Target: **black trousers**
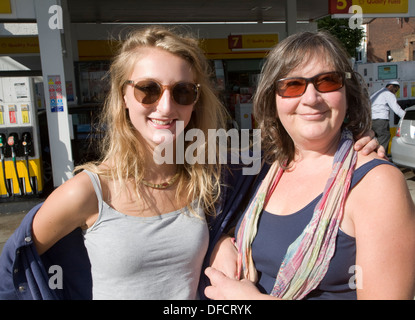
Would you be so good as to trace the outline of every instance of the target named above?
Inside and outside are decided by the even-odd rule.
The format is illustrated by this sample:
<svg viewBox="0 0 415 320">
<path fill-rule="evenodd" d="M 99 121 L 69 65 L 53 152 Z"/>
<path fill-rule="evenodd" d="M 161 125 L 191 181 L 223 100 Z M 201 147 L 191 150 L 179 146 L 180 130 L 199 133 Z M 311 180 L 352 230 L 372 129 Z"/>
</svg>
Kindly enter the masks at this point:
<svg viewBox="0 0 415 320">
<path fill-rule="evenodd" d="M 380 145 L 382 145 L 385 149 L 386 153 L 388 153 L 389 139 L 390 141 L 391 136 L 390 131 L 389 120 L 379 119 L 375 119 L 373 120 L 372 121 L 372 130 L 374 131 Z"/>
</svg>

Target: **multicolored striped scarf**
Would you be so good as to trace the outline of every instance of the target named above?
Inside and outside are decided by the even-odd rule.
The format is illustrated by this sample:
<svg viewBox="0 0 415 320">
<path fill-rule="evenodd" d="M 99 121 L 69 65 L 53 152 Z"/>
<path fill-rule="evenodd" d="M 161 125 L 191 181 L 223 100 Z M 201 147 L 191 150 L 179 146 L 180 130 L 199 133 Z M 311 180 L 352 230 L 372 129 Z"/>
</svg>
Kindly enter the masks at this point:
<svg viewBox="0 0 415 320">
<path fill-rule="evenodd" d="M 320 283 L 326 273 L 335 249 L 336 237 L 343 214 L 345 201 L 348 193 L 358 154 L 353 150 L 353 138 L 350 131 L 344 129 L 338 148 L 334 157 L 332 172 L 327 182 L 321 199 L 316 206 L 311 220 L 302 233 L 289 247 L 279 270 L 271 295 L 277 297 L 285 299 L 302 299 Z M 284 171 L 275 162 L 269 170 L 245 214 L 238 231 L 236 244 L 239 252 L 238 269 L 240 279 L 243 271 L 243 277 L 256 283 L 258 279 L 252 256 L 251 245 L 256 235 L 259 217 L 268 200 L 279 181 Z"/>
</svg>

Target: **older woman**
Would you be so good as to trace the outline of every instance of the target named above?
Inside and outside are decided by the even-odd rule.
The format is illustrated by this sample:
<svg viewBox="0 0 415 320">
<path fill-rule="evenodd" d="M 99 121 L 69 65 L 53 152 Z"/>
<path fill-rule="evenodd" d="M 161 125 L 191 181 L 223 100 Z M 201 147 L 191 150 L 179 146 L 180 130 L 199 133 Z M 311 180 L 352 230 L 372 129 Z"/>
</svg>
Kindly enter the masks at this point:
<svg viewBox="0 0 415 320">
<path fill-rule="evenodd" d="M 397 168 L 373 154 L 364 155 L 353 150 L 353 138 L 370 128 L 370 107 L 367 93 L 349 64 L 348 56 L 337 41 L 327 33 L 305 33 L 295 34 L 281 42 L 270 54 L 264 67 L 254 102 L 254 113 L 262 130 L 264 155 L 272 165 L 238 224 L 236 232 L 236 248 L 232 253 L 227 245 L 217 248 L 216 259 L 225 254 L 236 261 L 239 280 L 232 279 L 212 267 L 205 270 L 213 284 L 204 291 L 209 298 L 227 298 L 338 299 L 413 299 L 415 284 L 415 208 L 403 176 Z"/>
</svg>

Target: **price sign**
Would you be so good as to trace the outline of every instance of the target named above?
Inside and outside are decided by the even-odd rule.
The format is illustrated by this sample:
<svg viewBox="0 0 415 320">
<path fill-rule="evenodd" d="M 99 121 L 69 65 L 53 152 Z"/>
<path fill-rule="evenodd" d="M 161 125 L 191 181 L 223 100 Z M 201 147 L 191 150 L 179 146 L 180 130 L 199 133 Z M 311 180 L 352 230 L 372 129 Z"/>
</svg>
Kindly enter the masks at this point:
<svg viewBox="0 0 415 320">
<path fill-rule="evenodd" d="M 4 106 L 0 105 L 0 125 L 4 125 L 5 123 L 3 113 L 4 112 L 3 107 Z"/>
<path fill-rule="evenodd" d="M 349 13 L 349 9 L 351 5 L 352 7 L 352 0 L 329 0 L 329 13 L 332 14 L 345 14 Z"/>
<path fill-rule="evenodd" d="M 229 36 L 228 37 L 228 45 L 229 49 L 241 49 L 242 47 L 242 35 L 231 35 Z"/>
<path fill-rule="evenodd" d="M 9 114 L 9 123 L 12 124 L 17 124 L 16 106 L 17 105 L 10 105 L 8 106 Z"/>
<path fill-rule="evenodd" d="M 30 122 L 29 111 L 29 105 L 27 104 L 22 104 L 21 107 L 22 123 L 27 124 L 31 123 Z"/>
<path fill-rule="evenodd" d="M 228 36 L 228 49 L 251 49 L 256 50 L 254 49 L 260 50 L 267 49 L 271 48 L 278 43 L 278 34 L 246 34 L 242 35 L 232 35 Z"/>
</svg>

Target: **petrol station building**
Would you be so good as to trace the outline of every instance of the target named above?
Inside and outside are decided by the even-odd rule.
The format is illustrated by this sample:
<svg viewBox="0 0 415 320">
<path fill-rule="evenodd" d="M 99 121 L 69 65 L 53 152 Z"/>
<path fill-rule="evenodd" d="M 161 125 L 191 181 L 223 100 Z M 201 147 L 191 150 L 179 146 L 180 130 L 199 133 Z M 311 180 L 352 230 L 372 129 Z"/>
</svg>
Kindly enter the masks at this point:
<svg viewBox="0 0 415 320">
<path fill-rule="evenodd" d="M 142 1 L 124 0 L 0 0 L 0 147 L 2 162 L 0 169 L 0 199 L 41 193 L 49 182 L 52 188 L 60 185 L 71 177 L 75 165 L 87 160 L 93 160 L 95 155 L 90 138 L 99 139 L 102 133 L 95 125 L 108 85 L 104 78 L 118 41 L 122 40 L 128 30 L 150 24 L 177 25 L 191 32 L 198 37 L 207 57 L 211 61 L 217 85 L 237 127 L 251 129 L 255 125 L 252 119 L 250 102 L 263 61 L 270 49 L 280 41 L 290 35 L 300 31 L 317 29 L 316 20 L 328 15 L 336 17 L 351 17 L 357 12 L 350 9 L 356 0 L 253 0 L 249 1 L 221 0 L 170 1 L 164 0 Z M 401 0 L 392 5 L 372 5 L 367 1 L 358 1 L 363 7 L 365 17 L 376 16 L 415 16 L 415 4 L 408 0 Z"/>
</svg>

